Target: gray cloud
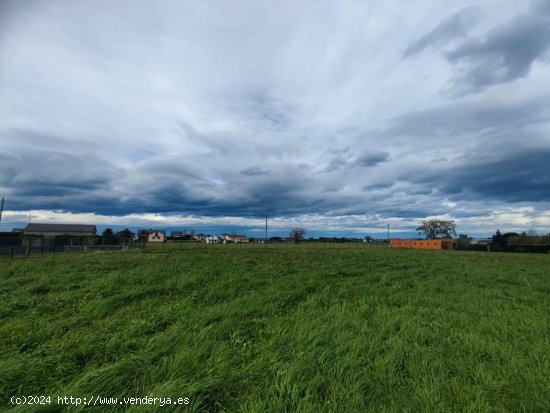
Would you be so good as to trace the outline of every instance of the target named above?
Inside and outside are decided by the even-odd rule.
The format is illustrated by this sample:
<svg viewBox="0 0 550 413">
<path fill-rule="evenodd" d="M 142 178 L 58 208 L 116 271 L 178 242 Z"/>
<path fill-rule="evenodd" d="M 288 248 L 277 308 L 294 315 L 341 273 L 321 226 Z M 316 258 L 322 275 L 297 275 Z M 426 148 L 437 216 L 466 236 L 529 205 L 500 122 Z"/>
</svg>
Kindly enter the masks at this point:
<svg viewBox="0 0 550 413">
<path fill-rule="evenodd" d="M 477 93 L 490 86 L 509 82 L 526 77 L 529 73 L 534 62 L 542 58 L 544 54 L 550 47 L 550 1 L 543 1 L 538 3 L 527 13 L 498 26 L 488 32 L 484 38 L 468 40 L 454 49 L 445 54 L 448 61 L 458 67 L 458 73 L 453 82 L 453 91 L 458 94 Z"/>
<path fill-rule="evenodd" d="M 84 154 L 80 156 L 58 152 L 31 151 L 20 155 L 2 156 L 1 174 L 5 177 L 4 183 L 11 187 L 11 193 L 18 196 L 39 196 L 46 195 L 54 197 L 65 194 L 69 195 L 77 192 L 108 189 L 110 183 L 124 174 L 122 170 L 92 154 Z"/>
<path fill-rule="evenodd" d="M 347 166 L 348 164 L 347 159 L 342 156 L 335 156 L 330 160 L 329 164 L 325 167 L 323 171 L 329 173 L 335 171 L 340 170 Z"/>
<path fill-rule="evenodd" d="M 365 191 L 370 191 L 374 190 L 387 189 L 392 187 L 395 183 L 395 181 L 391 180 L 384 180 L 377 182 L 373 182 L 363 186 L 362 189 Z"/>
<path fill-rule="evenodd" d="M 379 164 L 388 161 L 389 157 L 389 152 L 367 152 L 357 157 L 355 164 L 360 167 L 371 167 Z"/>
<path fill-rule="evenodd" d="M 266 175 L 270 173 L 272 171 L 261 169 L 260 167 L 256 166 L 251 166 L 253 167 L 246 168 L 240 171 L 241 174 L 251 176 Z"/>
<path fill-rule="evenodd" d="M 424 177 L 422 173 L 416 174 L 419 182 L 429 183 L 453 200 L 469 199 L 473 200 L 494 199 L 509 202 L 519 202 L 524 201 L 539 202 L 550 201 L 550 171 L 548 167 L 548 160 L 550 156 L 550 147 L 533 150 L 523 150 L 519 152 L 509 153 L 499 159 L 471 159 L 458 166 L 446 170 L 430 173 Z"/>
<path fill-rule="evenodd" d="M 419 137 L 428 140 L 437 140 L 443 137 L 455 137 L 461 135 L 467 135 L 506 136 L 512 131 L 524 130 L 533 125 L 544 124 L 550 121 L 550 96 L 545 95 L 526 100 L 510 100 L 506 102 L 488 102 L 484 100 L 462 103 L 454 103 L 403 114 L 390 120 L 388 127 L 380 131 L 369 132 L 384 139 L 390 139 L 398 137 Z"/>
<path fill-rule="evenodd" d="M 414 27 L 433 27 L 433 17 L 442 10 L 427 2 L 402 3 L 400 9 L 345 0 L 305 4 L 284 0 L 277 4 L 246 1 L 231 4 L 158 2 L 146 4 L 106 1 L 61 3 L 47 0 L 39 3 L 0 2 L 0 192 L 12 210 L 60 210 L 73 213 L 93 213 L 130 220 L 154 215 L 234 222 L 268 215 L 290 222 L 309 222 L 321 227 L 384 225 L 389 221 L 410 225 L 416 218 L 433 214 L 461 217 L 483 216 L 487 222 L 498 222 L 499 210 L 523 214 L 544 223 L 548 206 L 546 175 L 541 154 L 547 155 L 550 120 L 550 98 L 543 89 L 549 78 L 544 70 L 531 70 L 535 61 L 543 67 L 548 46 L 546 22 L 550 1 L 535 3 L 528 13 L 519 14 L 520 5 L 508 3 L 496 10 L 483 0 L 475 10 L 459 0 L 458 11 L 420 37 L 401 18 L 414 12 Z M 451 67 L 440 65 L 424 50 L 444 48 Z M 455 96 L 439 93 L 451 81 Z M 522 76 L 523 82 L 507 85 Z"/>
<path fill-rule="evenodd" d="M 428 48 L 438 48 L 444 46 L 454 40 L 465 37 L 470 30 L 476 25 L 480 17 L 479 9 L 468 7 L 462 9 L 443 19 L 440 23 L 427 33 L 409 45 L 403 54 L 404 57 L 409 57 L 419 53 Z"/>
</svg>

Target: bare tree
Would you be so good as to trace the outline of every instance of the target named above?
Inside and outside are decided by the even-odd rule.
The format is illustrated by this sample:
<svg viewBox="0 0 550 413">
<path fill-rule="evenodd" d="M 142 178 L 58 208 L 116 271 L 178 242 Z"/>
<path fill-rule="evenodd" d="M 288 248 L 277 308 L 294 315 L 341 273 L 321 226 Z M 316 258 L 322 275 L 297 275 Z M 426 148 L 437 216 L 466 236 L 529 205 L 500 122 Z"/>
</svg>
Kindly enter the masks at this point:
<svg viewBox="0 0 550 413">
<path fill-rule="evenodd" d="M 295 243 L 299 243 L 302 239 L 303 241 L 306 232 L 305 229 L 301 228 L 293 228 L 290 232 L 289 237 L 294 240 Z"/>
</svg>

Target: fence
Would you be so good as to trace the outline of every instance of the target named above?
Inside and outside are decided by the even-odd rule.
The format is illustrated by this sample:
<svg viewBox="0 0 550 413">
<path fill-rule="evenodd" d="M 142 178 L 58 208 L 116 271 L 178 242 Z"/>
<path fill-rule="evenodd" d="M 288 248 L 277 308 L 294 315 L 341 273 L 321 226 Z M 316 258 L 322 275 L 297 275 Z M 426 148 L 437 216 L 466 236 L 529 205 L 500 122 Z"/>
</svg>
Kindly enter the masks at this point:
<svg viewBox="0 0 550 413">
<path fill-rule="evenodd" d="M 387 242 L 376 242 L 370 243 L 342 239 L 306 240 L 296 243 L 286 241 L 268 240 L 251 240 L 247 242 L 225 243 L 209 243 L 193 240 L 172 240 L 160 243 L 148 242 L 127 239 L 115 244 L 106 244 L 101 237 L 68 237 L 64 236 L 51 238 L 45 237 L 0 237 L 0 260 L 8 260 L 28 258 L 58 253 L 73 252 L 116 251 L 127 250 L 148 253 L 176 252 L 186 250 L 214 249 L 229 248 L 235 249 L 254 248 L 282 249 L 297 248 L 333 248 L 372 247 L 380 246 L 387 247 Z"/>
<path fill-rule="evenodd" d="M 149 242 L 127 239 L 118 240 L 114 244 L 112 239 L 107 242 L 101 237 L 69 237 L 65 236 L 52 238 L 44 237 L 0 236 L 0 261 L 29 258 L 68 252 L 119 251 L 125 250 L 146 253 L 168 253 L 172 252 L 211 249 L 223 249 L 227 248 L 238 249 L 252 248 L 259 249 L 304 249 L 327 248 L 331 249 L 344 248 L 387 248 L 388 244 L 384 241 L 367 242 L 340 238 L 310 239 L 296 243 L 285 240 L 274 240 L 252 239 L 248 242 L 224 243 L 210 243 L 194 240 L 170 240 L 160 243 Z M 550 253 L 550 245 L 523 245 L 511 246 L 505 249 L 500 248 L 494 245 L 471 245 L 465 248 L 459 244 L 457 249 L 474 251 L 509 252 L 529 252 Z"/>
<path fill-rule="evenodd" d="M 345 248 L 388 247 L 387 242 L 366 242 L 337 239 L 332 239 L 328 240 L 304 240 L 297 243 L 285 241 L 259 240 L 251 240 L 247 242 L 223 243 L 209 243 L 192 240 L 172 240 L 162 243 L 158 243 L 134 242 L 130 248 L 141 251 L 145 253 L 150 252 L 156 253 L 167 252 L 174 252 L 179 250 L 222 249 L 247 249 L 251 248 L 258 249 L 280 249 L 301 248 L 305 249 L 322 248 Z"/>
<path fill-rule="evenodd" d="M 41 256 L 58 253 L 71 252 L 88 252 L 104 250 L 113 251 L 128 249 L 131 243 L 125 240 L 121 243 L 114 244 L 103 244 L 100 237 L 26 237 L 18 236 L 6 237 L 4 236 L 0 238 L 0 260 L 9 260 Z"/>
</svg>

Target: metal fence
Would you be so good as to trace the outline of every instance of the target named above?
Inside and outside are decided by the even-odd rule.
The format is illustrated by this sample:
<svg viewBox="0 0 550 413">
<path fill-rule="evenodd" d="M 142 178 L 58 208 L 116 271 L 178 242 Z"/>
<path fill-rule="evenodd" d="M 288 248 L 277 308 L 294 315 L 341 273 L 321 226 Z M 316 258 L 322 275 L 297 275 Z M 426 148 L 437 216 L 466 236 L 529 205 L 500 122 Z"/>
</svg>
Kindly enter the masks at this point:
<svg viewBox="0 0 550 413">
<path fill-rule="evenodd" d="M 298 250 L 303 249 L 388 248 L 388 243 L 382 240 L 371 242 L 341 238 L 309 239 L 297 243 L 286 240 L 275 240 L 251 239 L 247 242 L 221 243 L 207 243 L 203 241 L 195 240 L 174 239 L 159 243 L 128 239 L 118 239 L 114 244 L 113 239 L 107 240 L 100 236 L 94 237 L 71 237 L 65 236 L 55 237 L 0 236 L 0 261 L 23 259 L 67 252 L 124 251 L 131 251 L 143 253 L 174 253 L 180 251 L 198 251 L 208 249 L 257 249 Z M 459 246 L 458 250 L 502 252 L 529 252 L 550 253 L 550 245 L 515 246 L 505 249 L 498 249 L 493 246 L 489 249 L 486 245 L 472 245 L 465 249 Z"/>
<path fill-rule="evenodd" d="M 126 239 L 115 244 L 107 243 L 100 237 L 0 237 L 0 260 L 22 259 L 43 256 L 57 253 L 76 252 L 111 251 L 133 251 L 145 253 L 163 253 L 207 249 L 245 249 L 250 248 L 281 249 L 302 248 L 306 249 L 323 248 L 382 247 L 387 247 L 387 243 L 381 242 L 368 243 L 335 238 L 326 240 L 305 240 L 298 243 L 285 241 L 263 240 L 251 240 L 247 242 L 223 243 L 210 243 L 194 240 L 173 240 L 157 243 Z"/>
<path fill-rule="evenodd" d="M 151 252 L 151 253 L 174 252 L 179 250 L 183 251 L 187 250 L 216 249 L 277 249 L 281 250 L 288 249 L 341 248 L 347 248 L 388 247 L 387 242 L 364 242 L 338 239 L 321 241 L 317 240 L 304 240 L 297 243 L 285 241 L 259 240 L 251 240 L 247 242 L 221 243 L 209 243 L 193 240 L 171 240 L 163 243 L 145 242 L 134 242 L 130 248 L 141 251 L 145 253 Z"/>
<path fill-rule="evenodd" d="M 36 237 L 25 237 L 19 236 L 5 237 L 0 237 L 0 260 L 8 260 L 28 258 L 66 252 L 82 252 L 105 251 L 118 251 L 130 248 L 131 243 L 124 239 L 122 243 L 113 244 L 103 244 L 100 237 Z"/>
</svg>

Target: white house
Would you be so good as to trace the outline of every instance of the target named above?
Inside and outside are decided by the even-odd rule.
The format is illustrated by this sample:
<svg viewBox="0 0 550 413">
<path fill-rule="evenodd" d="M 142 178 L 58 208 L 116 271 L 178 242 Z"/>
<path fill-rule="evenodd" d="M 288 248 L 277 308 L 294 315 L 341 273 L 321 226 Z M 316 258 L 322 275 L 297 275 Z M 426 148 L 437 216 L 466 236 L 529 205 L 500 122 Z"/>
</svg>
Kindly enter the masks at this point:
<svg viewBox="0 0 550 413">
<path fill-rule="evenodd" d="M 208 236 L 206 236 L 205 241 L 207 243 L 219 243 L 220 241 L 219 237 L 210 235 Z"/>
<path fill-rule="evenodd" d="M 161 243 L 165 241 L 165 234 L 161 231 L 154 230 L 156 231 L 152 231 L 148 234 L 147 241 L 148 242 L 152 242 Z"/>
<path fill-rule="evenodd" d="M 244 235 L 233 234 L 229 234 L 223 233 L 225 234 L 221 234 L 220 238 L 224 243 L 229 242 L 237 243 L 244 242 L 249 242 L 248 238 Z"/>
</svg>

